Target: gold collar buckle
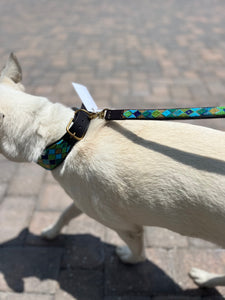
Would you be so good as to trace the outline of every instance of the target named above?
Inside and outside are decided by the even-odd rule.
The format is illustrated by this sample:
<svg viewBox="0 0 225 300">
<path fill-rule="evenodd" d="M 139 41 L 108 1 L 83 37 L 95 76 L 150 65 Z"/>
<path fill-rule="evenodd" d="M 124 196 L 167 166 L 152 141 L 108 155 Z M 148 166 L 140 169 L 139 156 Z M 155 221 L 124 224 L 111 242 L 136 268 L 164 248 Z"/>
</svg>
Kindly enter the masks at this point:
<svg viewBox="0 0 225 300">
<path fill-rule="evenodd" d="M 66 130 L 70 135 L 70 136 L 79 141 L 83 139 L 85 134 L 81 137 L 76 136 L 76 132 L 72 133 L 70 130 L 71 125 L 73 122 L 74 118 L 79 111 L 81 111 L 85 112 L 88 116 L 90 120 L 98 118 L 103 119 L 105 118 L 105 114 L 107 110 L 108 109 L 103 109 L 102 111 L 98 112 L 94 113 L 96 112 L 90 112 L 84 109 L 79 109 L 74 112 L 74 117 L 72 118 L 71 119 L 68 124 L 66 128 Z"/>
</svg>

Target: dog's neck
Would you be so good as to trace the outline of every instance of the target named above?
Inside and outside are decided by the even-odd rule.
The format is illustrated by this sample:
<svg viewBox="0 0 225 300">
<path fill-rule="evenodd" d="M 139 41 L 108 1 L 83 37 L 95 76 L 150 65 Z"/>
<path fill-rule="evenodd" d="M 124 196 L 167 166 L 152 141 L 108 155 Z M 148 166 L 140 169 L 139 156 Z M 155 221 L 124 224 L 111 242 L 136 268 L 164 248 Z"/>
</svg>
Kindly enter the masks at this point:
<svg viewBox="0 0 225 300">
<path fill-rule="evenodd" d="M 37 161 L 42 152 L 47 146 L 61 138 L 66 132 L 66 127 L 74 114 L 74 111 L 70 108 L 58 103 L 51 103 L 47 98 L 34 96 L 16 89 L 10 85 L 4 84 L 0 84 L 1 100 L 1 109 L 0 113 L 4 116 L 0 124 L 0 152 L 10 160 L 20 162 L 26 162 Z"/>
<path fill-rule="evenodd" d="M 41 147 L 39 155 L 40 155 L 46 146 L 47 146 L 58 140 L 60 138 L 66 133 L 66 128 L 70 120 L 73 116 L 74 115 L 74 111 L 70 108 L 66 107 L 63 105 L 59 103 L 54 103 L 48 102 L 48 105 L 43 108 L 39 113 L 38 117 L 40 121 L 40 126 L 38 130 L 38 134 L 42 137 L 42 147 Z"/>
<path fill-rule="evenodd" d="M 4 150 L 3 154 L 11 160 L 20 162 L 25 161 L 31 162 L 32 161 L 36 162 L 46 147 L 56 141 L 66 133 L 66 127 L 73 116 L 75 112 L 70 108 L 66 107 L 61 104 L 57 103 L 54 104 L 44 98 L 34 99 L 35 107 L 35 111 L 33 110 L 27 115 L 27 120 L 25 114 L 24 118 L 24 122 L 22 122 L 16 126 L 11 127 L 7 125 L 7 130 L 9 131 L 8 135 L 12 134 L 12 130 L 14 139 L 7 139 L 4 146 Z"/>
<path fill-rule="evenodd" d="M 48 103 L 48 106 L 43 108 L 39 114 L 40 123 L 39 134 L 45 139 L 46 145 L 44 146 L 46 146 L 57 140 L 63 135 L 66 133 L 66 127 L 73 116 L 74 115 L 74 111 L 70 108 L 66 107 L 63 105 L 59 103 Z"/>
</svg>

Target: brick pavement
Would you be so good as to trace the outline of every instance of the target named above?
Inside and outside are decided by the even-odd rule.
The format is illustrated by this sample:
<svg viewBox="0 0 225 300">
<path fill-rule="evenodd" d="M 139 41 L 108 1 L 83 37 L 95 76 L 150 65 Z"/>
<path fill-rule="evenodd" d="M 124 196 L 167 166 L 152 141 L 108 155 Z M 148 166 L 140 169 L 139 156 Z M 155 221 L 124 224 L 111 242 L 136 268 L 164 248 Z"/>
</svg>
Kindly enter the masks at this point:
<svg viewBox="0 0 225 300">
<path fill-rule="evenodd" d="M 79 101 L 72 90 L 71 81 L 77 81 L 88 86 L 99 107 L 156 107 L 216 105 L 225 103 L 225 3 L 221 0 L 171 0 L 143 1 L 69 0 L 41 0 L 37 1 L 23 0 L 0 0 L 0 48 L 1 66 L 5 61 L 10 51 L 14 50 L 22 63 L 24 74 L 24 82 L 28 92 L 49 97 L 53 101 L 59 101 L 69 105 L 79 105 Z M 225 252 L 210 243 L 180 236 L 165 229 L 153 228 L 146 228 L 147 262 L 134 266 L 128 266 L 120 263 L 114 253 L 115 246 L 121 242 L 115 233 L 85 216 L 81 216 L 66 227 L 56 240 L 48 242 L 40 238 L 40 230 L 54 221 L 70 200 L 52 178 L 50 173 L 43 171 L 39 166 L 33 165 L 10 163 L 0 156 L 0 300 L 67 300 L 71 299 L 84 300 L 131 300 L 222 299 L 225 294 L 225 288 L 209 289 L 198 289 L 186 275 L 191 266 L 202 267 L 213 272 L 225 272 Z M 193 123 L 225 130 L 224 120 L 207 120 Z"/>
</svg>

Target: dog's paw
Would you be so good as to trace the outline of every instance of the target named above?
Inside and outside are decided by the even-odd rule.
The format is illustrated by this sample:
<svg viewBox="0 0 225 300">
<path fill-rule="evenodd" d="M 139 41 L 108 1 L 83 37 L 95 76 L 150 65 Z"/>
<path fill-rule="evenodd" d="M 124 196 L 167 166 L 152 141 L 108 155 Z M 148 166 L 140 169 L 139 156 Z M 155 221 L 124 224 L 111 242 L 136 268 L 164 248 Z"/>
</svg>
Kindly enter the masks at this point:
<svg viewBox="0 0 225 300">
<path fill-rule="evenodd" d="M 214 279 L 216 275 L 214 274 L 209 273 L 203 270 L 196 268 L 192 268 L 190 272 L 189 271 L 189 275 L 196 284 L 201 287 L 214 287 L 215 285 L 213 278 Z"/>
<path fill-rule="evenodd" d="M 141 262 L 142 262 L 146 259 L 145 258 L 144 256 L 134 256 L 129 248 L 130 247 L 124 246 L 120 247 L 117 247 L 116 249 L 116 253 L 119 257 L 122 262 L 126 263 L 135 264 Z"/>
<path fill-rule="evenodd" d="M 56 238 L 58 236 L 59 232 L 57 230 L 56 231 L 54 227 L 49 227 L 45 228 L 43 231 L 42 229 L 41 235 L 43 238 L 51 240 Z"/>
</svg>

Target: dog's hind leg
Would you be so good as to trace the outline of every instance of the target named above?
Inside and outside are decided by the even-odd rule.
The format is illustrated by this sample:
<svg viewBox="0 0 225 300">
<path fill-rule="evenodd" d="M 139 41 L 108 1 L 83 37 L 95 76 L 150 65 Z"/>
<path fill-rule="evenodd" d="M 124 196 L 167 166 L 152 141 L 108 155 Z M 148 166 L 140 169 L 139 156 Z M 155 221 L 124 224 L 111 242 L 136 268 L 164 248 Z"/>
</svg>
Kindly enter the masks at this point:
<svg viewBox="0 0 225 300">
<path fill-rule="evenodd" d="M 218 286 L 225 286 L 225 274 L 221 275 L 210 273 L 207 272 L 200 269 L 194 268 L 190 271 L 189 275 L 198 286 L 202 287 L 206 287 L 210 288 Z"/>
<path fill-rule="evenodd" d="M 47 228 L 42 231 L 42 237 L 49 239 L 54 239 L 60 232 L 62 228 L 70 222 L 70 220 L 80 215 L 82 213 L 72 202 L 72 204 L 65 209 L 65 210 L 60 216 L 56 223 L 51 226 Z"/>
<path fill-rule="evenodd" d="M 119 230 L 116 231 L 121 238 L 127 245 L 122 247 L 117 247 L 116 252 L 120 259 L 125 263 L 133 263 L 133 264 L 144 261 L 146 259 L 144 250 L 143 229 L 143 228 L 138 226 L 134 229 L 136 230 L 125 231 Z"/>
</svg>

